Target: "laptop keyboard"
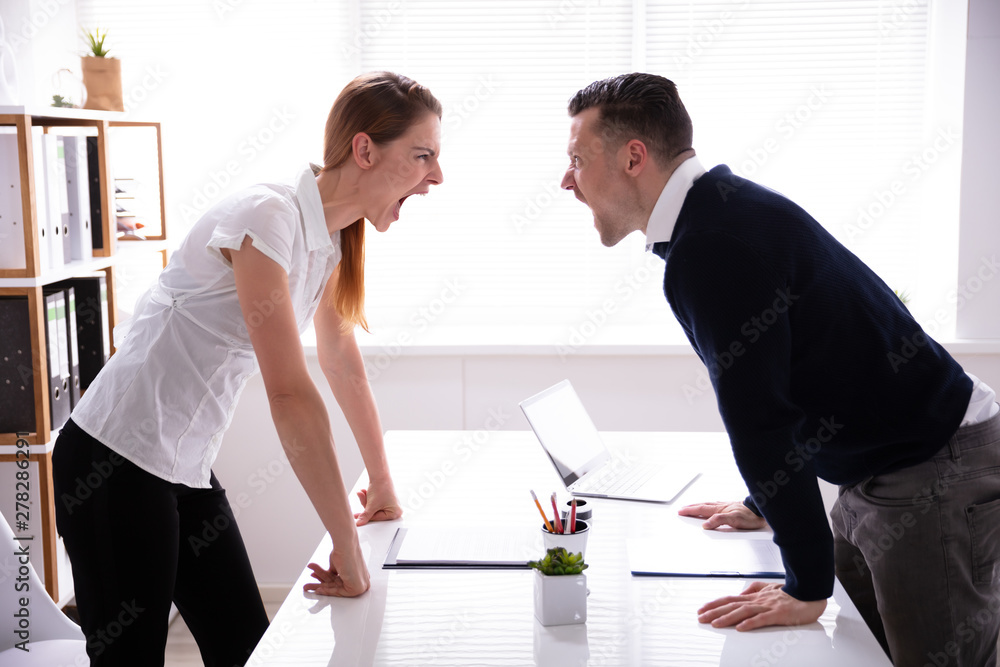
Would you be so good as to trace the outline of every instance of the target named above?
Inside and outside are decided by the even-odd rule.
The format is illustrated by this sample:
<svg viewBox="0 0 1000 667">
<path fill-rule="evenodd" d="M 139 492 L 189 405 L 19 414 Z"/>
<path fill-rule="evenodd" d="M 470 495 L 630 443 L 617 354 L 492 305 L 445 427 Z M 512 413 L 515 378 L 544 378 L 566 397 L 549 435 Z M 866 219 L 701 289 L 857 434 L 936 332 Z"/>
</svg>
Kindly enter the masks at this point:
<svg viewBox="0 0 1000 667">
<path fill-rule="evenodd" d="M 595 475 L 592 480 L 581 480 L 582 483 L 573 490 L 590 493 L 599 493 L 609 495 L 622 495 L 634 493 L 657 472 L 657 468 L 653 466 L 637 466 L 637 467 L 625 470 L 621 476 L 616 476 L 612 474 L 600 475 Z"/>
</svg>

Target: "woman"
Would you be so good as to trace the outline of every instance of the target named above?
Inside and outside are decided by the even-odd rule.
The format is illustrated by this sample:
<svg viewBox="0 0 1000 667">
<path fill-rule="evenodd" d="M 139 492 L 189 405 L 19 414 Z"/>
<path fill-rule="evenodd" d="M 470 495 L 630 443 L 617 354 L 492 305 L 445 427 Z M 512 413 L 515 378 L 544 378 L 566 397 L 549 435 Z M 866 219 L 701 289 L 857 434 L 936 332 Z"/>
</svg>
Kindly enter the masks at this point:
<svg viewBox="0 0 1000 667">
<path fill-rule="evenodd" d="M 296 186 L 258 185 L 225 200 L 208 211 L 194 226 L 154 286 L 137 307 L 130 328 L 114 356 L 87 391 L 58 438 L 53 456 L 58 528 L 72 562 L 78 607 L 92 665 L 162 665 L 170 604 L 175 602 L 198 644 L 206 665 L 243 665 L 268 624 L 244 546 L 224 491 L 210 469 L 242 388 L 260 366 L 277 434 L 294 470 L 335 544 L 327 567 L 310 564 L 318 581 L 304 588 L 326 595 L 357 596 L 370 587 L 355 525 L 401 516 L 384 452 L 381 425 L 352 329 L 366 324 L 363 309 L 364 218 L 383 232 L 396 220 L 405 199 L 443 181 L 438 161 L 441 106 L 429 91 L 406 77 L 384 72 L 359 76 L 340 93 L 327 120 L 323 168 L 304 169 Z M 340 472 L 325 404 L 309 375 L 298 335 L 312 321 L 316 327 L 319 362 L 360 446 L 371 484 L 359 494 L 365 512 L 353 516 Z"/>
</svg>

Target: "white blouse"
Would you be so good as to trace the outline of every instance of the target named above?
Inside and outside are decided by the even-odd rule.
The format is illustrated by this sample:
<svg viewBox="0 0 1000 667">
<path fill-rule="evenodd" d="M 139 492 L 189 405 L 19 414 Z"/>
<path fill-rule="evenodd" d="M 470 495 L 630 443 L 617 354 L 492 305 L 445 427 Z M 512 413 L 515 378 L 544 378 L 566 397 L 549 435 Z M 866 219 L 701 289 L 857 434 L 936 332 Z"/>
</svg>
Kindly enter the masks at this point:
<svg viewBox="0 0 1000 667">
<path fill-rule="evenodd" d="M 339 231 L 329 236 L 313 170 L 309 167 L 300 174 L 296 186 L 269 184 L 255 185 L 216 204 L 195 224 L 154 285 L 139 301 L 133 317 L 115 330 L 116 352 L 89 387 L 71 417 L 88 434 L 143 469 L 167 481 L 208 489 L 212 467 L 242 389 L 259 369 L 236 293 L 233 269 L 219 249 L 238 249 L 248 235 L 255 247 L 287 271 L 291 298 L 300 333 L 310 324 L 330 276 L 341 258 Z M 260 303 L 255 311 L 266 316 L 270 304 Z"/>
</svg>

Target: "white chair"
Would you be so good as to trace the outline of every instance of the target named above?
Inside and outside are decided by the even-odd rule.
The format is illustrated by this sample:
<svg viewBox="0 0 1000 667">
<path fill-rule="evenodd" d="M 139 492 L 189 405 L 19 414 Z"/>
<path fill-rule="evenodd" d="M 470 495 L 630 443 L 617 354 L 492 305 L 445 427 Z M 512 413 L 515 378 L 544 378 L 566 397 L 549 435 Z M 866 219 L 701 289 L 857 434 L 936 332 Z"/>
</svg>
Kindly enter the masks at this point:
<svg viewBox="0 0 1000 667">
<path fill-rule="evenodd" d="M 30 544 L 29 550 L 34 553 L 40 552 L 41 542 L 38 537 L 30 542 L 17 541 L 5 518 L 0 513 L 0 607 L 0 667 L 88 667 L 90 663 L 85 651 L 86 643 L 81 629 L 64 615 L 48 594 L 32 566 L 28 562 L 26 576 L 16 552 L 25 544 Z M 29 639 L 27 653 L 15 646 L 22 640 L 14 633 L 19 630 L 19 624 L 25 609 L 27 610 Z M 21 598 L 27 598 L 27 605 L 22 607 Z M 27 590 L 17 590 L 27 584 Z"/>
</svg>

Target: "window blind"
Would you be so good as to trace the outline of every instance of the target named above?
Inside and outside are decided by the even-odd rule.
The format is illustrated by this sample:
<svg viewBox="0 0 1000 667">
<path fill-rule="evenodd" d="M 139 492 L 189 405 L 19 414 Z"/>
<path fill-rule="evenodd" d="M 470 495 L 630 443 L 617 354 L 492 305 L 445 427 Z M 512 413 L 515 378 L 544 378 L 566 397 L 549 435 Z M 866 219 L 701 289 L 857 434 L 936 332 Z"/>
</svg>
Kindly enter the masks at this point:
<svg viewBox="0 0 1000 667">
<path fill-rule="evenodd" d="M 446 181 L 424 198 L 410 198 L 388 234 L 367 233 L 367 309 L 373 332 L 391 342 L 522 342 L 557 345 L 570 353 L 585 344 L 682 342 L 683 336 L 662 296 L 662 261 L 643 251 L 644 239 L 635 233 L 611 250 L 600 245 L 589 210 L 558 186 L 567 164 L 568 98 L 593 80 L 639 69 L 674 79 L 694 122 L 696 148 L 705 167 L 725 162 L 736 172 L 790 196 L 894 287 L 909 292 L 918 318 L 940 307 L 944 287 L 954 286 L 953 258 L 940 259 L 941 249 L 957 247 L 957 201 L 941 194 L 957 182 L 958 129 L 938 120 L 931 68 L 934 11 L 946 6 L 922 0 L 716 0 L 352 0 L 348 2 L 214 3 L 147 1 L 141 10 L 122 0 L 78 0 L 80 23 L 114 28 L 128 57 L 154 59 L 172 73 L 151 111 L 173 125 L 174 155 L 194 153 L 207 163 L 165 168 L 172 180 L 187 171 L 197 174 L 191 186 L 168 192 L 172 213 L 205 190 L 206 172 L 233 156 L 255 113 L 262 124 L 275 104 L 286 104 L 318 130 L 336 91 L 357 72 L 385 69 L 401 72 L 428 86 L 444 103 L 442 165 Z M 318 137 L 297 132 L 295 126 L 216 194 L 218 198 L 249 182 L 279 178 L 304 159 L 319 159 Z M 200 76 L 196 60 L 171 45 L 181 20 L 201 44 L 217 44 L 219 64 Z M 197 106 L 209 111 L 238 104 L 241 111 L 199 133 L 191 121 L 191 99 L 169 95 L 180 85 L 196 90 Z"/>
<path fill-rule="evenodd" d="M 439 0 L 398 2 L 394 13 L 360 56 L 361 70 L 397 69 L 427 84 L 445 103 L 443 161 L 446 183 L 417 207 L 409 208 L 391 233 L 369 240 L 371 317 L 405 327 L 408 321 L 422 322 L 421 306 L 434 300 L 447 278 L 458 281 L 463 291 L 436 316 L 439 324 L 490 328 L 505 337 L 518 327 L 532 328 L 538 340 L 572 347 L 578 342 L 683 340 L 662 297 L 662 265 L 641 250 L 645 239 L 636 233 L 611 250 L 600 246 L 589 211 L 557 186 L 564 170 L 568 122 L 565 103 L 579 89 L 595 79 L 641 69 L 674 79 L 694 121 L 696 149 L 707 168 L 726 162 L 736 172 L 790 196 L 875 269 L 895 289 L 917 296 L 952 279 L 935 271 L 926 235 L 955 236 L 957 214 L 950 222 L 932 218 L 926 201 L 939 174 L 912 161 L 950 129 L 932 126 L 928 70 L 930 13 L 926 2 L 782 1 L 762 2 L 596 1 L 470 2 Z M 386 3 L 361 1 L 361 26 L 376 22 Z"/>
</svg>

